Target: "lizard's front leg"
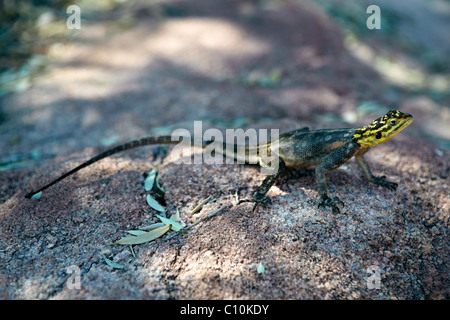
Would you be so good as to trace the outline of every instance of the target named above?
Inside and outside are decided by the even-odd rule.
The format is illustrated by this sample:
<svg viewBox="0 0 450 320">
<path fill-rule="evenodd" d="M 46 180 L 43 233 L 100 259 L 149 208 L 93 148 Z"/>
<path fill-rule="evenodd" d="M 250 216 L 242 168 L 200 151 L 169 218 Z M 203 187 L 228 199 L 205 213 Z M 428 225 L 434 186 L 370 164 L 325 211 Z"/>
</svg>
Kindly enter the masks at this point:
<svg viewBox="0 0 450 320">
<path fill-rule="evenodd" d="M 328 170 L 320 165 L 316 169 L 316 183 L 318 188 L 318 192 L 320 197 L 320 201 L 318 207 L 330 207 L 333 213 L 340 213 L 339 205 L 343 206 L 345 204 L 336 196 L 332 198 L 328 196 L 326 180 L 326 173 L 331 170 Z"/>
<path fill-rule="evenodd" d="M 281 174 L 286 170 L 286 166 L 284 161 L 280 157 L 278 160 L 279 162 L 278 169 L 276 173 L 272 175 L 267 176 L 262 183 L 254 193 L 252 199 L 243 199 L 238 201 L 237 205 L 246 202 L 255 202 L 253 209 L 254 212 L 258 204 L 264 205 L 271 202 L 271 199 L 265 195 L 276 181 Z"/>
<path fill-rule="evenodd" d="M 355 156 L 355 158 L 357 162 L 362 169 L 366 177 L 369 181 L 387 188 L 390 190 L 395 191 L 399 184 L 385 180 L 386 176 L 377 177 L 373 175 L 367 162 L 363 157 L 364 156 Z"/>
<path fill-rule="evenodd" d="M 340 212 L 338 205 L 343 205 L 343 202 L 336 196 L 331 199 L 328 195 L 326 181 L 326 173 L 333 170 L 337 168 L 346 162 L 360 149 L 359 145 L 352 141 L 349 141 L 341 147 L 333 151 L 320 165 L 316 167 L 315 171 L 316 175 L 316 181 L 320 198 L 320 202 L 318 207 L 326 206 L 324 207 L 330 207 L 335 214 Z"/>
</svg>

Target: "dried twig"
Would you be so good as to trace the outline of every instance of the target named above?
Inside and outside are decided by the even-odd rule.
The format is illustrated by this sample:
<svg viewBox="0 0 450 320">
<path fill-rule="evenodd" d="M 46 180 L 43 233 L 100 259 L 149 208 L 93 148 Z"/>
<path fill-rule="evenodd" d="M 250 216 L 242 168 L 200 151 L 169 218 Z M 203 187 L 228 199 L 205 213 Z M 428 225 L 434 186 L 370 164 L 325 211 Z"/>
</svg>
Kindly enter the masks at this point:
<svg viewBox="0 0 450 320">
<path fill-rule="evenodd" d="M 169 240 L 181 234 L 183 234 L 194 227 L 198 224 L 212 217 L 227 207 L 228 206 L 224 205 L 212 213 L 211 213 L 206 216 L 203 217 L 194 223 L 184 228 L 175 234 L 165 239 L 165 241 Z"/>
</svg>

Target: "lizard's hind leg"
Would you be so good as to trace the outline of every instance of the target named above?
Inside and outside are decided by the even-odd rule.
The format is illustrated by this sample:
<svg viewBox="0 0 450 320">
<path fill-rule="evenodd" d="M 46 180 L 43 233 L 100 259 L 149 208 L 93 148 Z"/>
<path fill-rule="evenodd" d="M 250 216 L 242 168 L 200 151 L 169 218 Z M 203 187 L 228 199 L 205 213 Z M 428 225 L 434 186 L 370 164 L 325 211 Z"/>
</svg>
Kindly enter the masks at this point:
<svg viewBox="0 0 450 320">
<path fill-rule="evenodd" d="M 275 174 L 267 176 L 262 183 L 254 193 L 252 199 L 243 199 L 238 201 L 237 205 L 246 202 L 255 202 L 252 211 L 254 211 L 258 204 L 265 205 L 272 202 L 269 197 L 265 196 L 266 194 L 282 173 L 286 171 L 286 166 L 283 160 L 279 157 L 279 163 L 277 172 Z"/>
</svg>

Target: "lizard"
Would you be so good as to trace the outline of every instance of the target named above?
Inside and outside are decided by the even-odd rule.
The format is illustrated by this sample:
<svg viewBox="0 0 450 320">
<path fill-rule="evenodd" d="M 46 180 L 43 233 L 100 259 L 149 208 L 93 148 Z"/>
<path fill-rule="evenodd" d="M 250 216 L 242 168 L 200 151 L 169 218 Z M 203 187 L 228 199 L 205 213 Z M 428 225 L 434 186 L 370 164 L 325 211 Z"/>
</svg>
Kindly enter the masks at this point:
<svg viewBox="0 0 450 320">
<path fill-rule="evenodd" d="M 260 166 L 265 166 L 267 162 L 259 151 L 264 147 L 271 153 L 271 146 L 277 143 L 276 159 L 279 161 L 277 171 L 267 176 L 253 194 L 252 198 L 239 200 L 237 204 L 248 202 L 254 202 L 253 211 L 258 204 L 265 205 L 271 201 L 266 194 L 282 173 L 291 167 L 300 167 L 316 165 L 315 170 L 317 188 L 320 199 L 318 207 L 330 207 L 333 213 L 340 213 L 339 205 L 344 206 L 343 202 L 336 196 L 332 197 L 328 196 L 326 180 L 327 173 L 338 168 L 354 156 L 368 181 L 395 191 L 399 184 L 385 180 L 385 176 L 378 177 L 373 175 L 367 162 L 364 157 L 365 153 L 372 147 L 389 140 L 411 124 L 414 116 L 395 110 L 391 110 L 383 116 L 373 121 L 368 125 L 358 128 L 324 129 L 312 130 L 304 128 L 282 134 L 275 140 L 255 146 L 245 146 L 245 163 L 256 163 L 249 160 L 257 161 Z M 180 141 L 173 141 L 171 136 L 150 136 L 119 145 L 103 152 L 95 156 L 64 174 L 37 190 L 28 193 L 25 197 L 30 198 L 37 193 L 46 189 L 76 172 L 104 158 L 123 151 L 143 146 L 161 144 L 176 144 Z M 251 148 L 257 148 L 256 159 L 249 159 Z M 238 159 L 235 147 L 232 155 L 223 154 Z M 213 141 L 202 141 L 203 149 Z"/>
</svg>

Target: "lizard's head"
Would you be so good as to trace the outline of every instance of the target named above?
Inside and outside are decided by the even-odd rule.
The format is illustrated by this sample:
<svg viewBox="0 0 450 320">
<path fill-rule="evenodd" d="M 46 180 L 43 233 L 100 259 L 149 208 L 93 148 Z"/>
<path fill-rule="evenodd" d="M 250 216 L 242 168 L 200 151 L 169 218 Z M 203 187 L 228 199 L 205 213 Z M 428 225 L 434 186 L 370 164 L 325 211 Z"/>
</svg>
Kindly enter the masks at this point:
<svg viewBox="0 0 450 320">
<path fill-rule="evenodd" d="M 408 126 L 413 120 L 412 115 L 395 110 L 391 110 L 385 115 L 373 121 L 369 125 L 356 129 L 355 133 L 352 137 L 353 141 L 364 147 L 371 147 L 384 142 L 390 139 Z"/>
</svg>

